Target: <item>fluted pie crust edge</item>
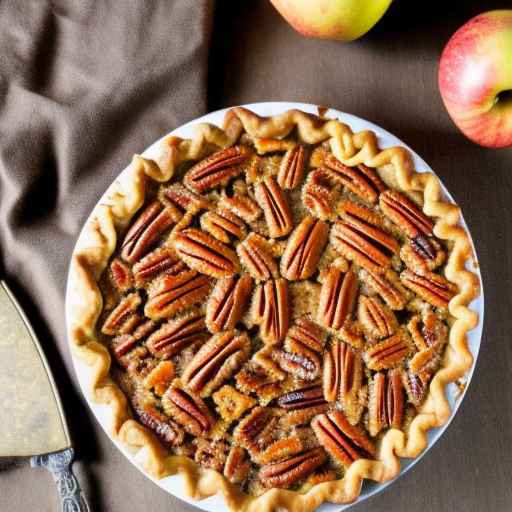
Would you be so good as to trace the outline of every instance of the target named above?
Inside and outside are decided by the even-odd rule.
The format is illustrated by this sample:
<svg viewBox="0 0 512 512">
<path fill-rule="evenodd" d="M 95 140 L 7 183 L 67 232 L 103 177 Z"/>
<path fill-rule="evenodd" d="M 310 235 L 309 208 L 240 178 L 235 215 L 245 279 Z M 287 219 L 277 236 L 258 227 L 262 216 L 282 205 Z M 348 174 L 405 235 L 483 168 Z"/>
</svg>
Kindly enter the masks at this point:
<svg viewBox="0 0 512 512">
<path fill-rule="evenodd" d="M 265 512 L 283 508 L 292 511 L 310 512 L 324 502 L 343 503 L 353 502 L 359 496 L 363 479 L 367 478 L 382 483 L 396 477 L 400 471 L 400 457 L 415 458 L 426 448 L 428 429 L 444 425 L 452 413 L 445 394 L 445 385 L 461 378 L 473 364 L 473 358 L 467 346 L 466 334 L 478 324 L 478 315 L 467 307 L 479 293 L 479 278 L 465 268 L 467 260 L 472 257 L 472 247 L 467 233 L 460 225 L 461 216 L 459 207 L 444 201 L 439 179 L 431 173 L 415 173 L 411 153 L 404 146 L 379 150 L 376 135 L 370 131 L 353 133 L 349 127 L 338 120 L 322 118 L 294 109 L 266 119 L 240 106 L 227 112 L 222 129 L 211 124 L 198 124 L 193 138 L 184 140 L 170 135 L 159 143 L 157 156 L 150 160 L 136 154 L 129 167 L 109 188 L 103 200 L 95 207 L 78 240 L 71 260 L 66 307 L 68 334 L 73 356 L 87 365 L 91 399 L 110 408 L 112 415 L 111 434 L 133 453 L 147 473 L 156 478 L 179 473 L 183 476 L 188 494 L 199 499 L 221 492 L 229 508 L 236 510 Z M 436 218 L 434 233 L 439 238 L 454 243 L 445 268 L 446 278 L 461 290 L 449 303 L 449 312 L 455 319 L 450 331 L 442 366 L 431 381 L 427 397 L 406 432 L 391 428 L 383 437 L 376 460 L 361 459 L 354 462 L 341 480 L 319 483 L 304 493 L 274 488 L 259 496 L 248 496 L 215 470 L 201 468 L 192 460 L 182 456 L 168 455 L 166 450 L 148 429 L 133 419 L 126 396 L 110 376 L 111 357 L 106 347 L 97 340 L 97 321 L 102 311 L 103 301 L 98 282 L 116 247 L 117 233 L 126 227 L 145 199 L 145 183 L 147 178 L 160 182 L 169 181 L 180 162 L 201 159 L 212 144 L 222 148 L 232 146 L 244 131 L 254 137 L 284 137 L 296 128 L 299 141 L 312 145 L 329 139 L 332 152 L 340 161 L 349 166 L 361 164 L 371 167 L 393 166 L 398 190 L 423 194 L 425 214 Z"/>
</svg>

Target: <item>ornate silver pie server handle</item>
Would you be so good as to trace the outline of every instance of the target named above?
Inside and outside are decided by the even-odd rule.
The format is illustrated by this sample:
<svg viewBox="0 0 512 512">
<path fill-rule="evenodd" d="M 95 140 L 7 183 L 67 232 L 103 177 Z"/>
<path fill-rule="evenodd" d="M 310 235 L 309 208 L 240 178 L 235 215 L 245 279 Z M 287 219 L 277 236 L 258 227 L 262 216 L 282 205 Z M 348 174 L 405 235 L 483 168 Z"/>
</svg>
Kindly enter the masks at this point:
<svg viewBox="0 0 512 512">
<path fill-rule="evenodd" d="M 74 458 L 74 450 L 70 448 L 62 451 L 44 455 L 31 456 L 30 463 L 32 467 L 41 467 L 45 468 L 52 473 L 54 479 L 57 484 L 59 494 L 61 498 L 62 508 L 62 512 L 90 512 L 90 509 L 81 490 L 80 486 L 76 478 L 72 472 L 71 466 Z"/>
</svg>

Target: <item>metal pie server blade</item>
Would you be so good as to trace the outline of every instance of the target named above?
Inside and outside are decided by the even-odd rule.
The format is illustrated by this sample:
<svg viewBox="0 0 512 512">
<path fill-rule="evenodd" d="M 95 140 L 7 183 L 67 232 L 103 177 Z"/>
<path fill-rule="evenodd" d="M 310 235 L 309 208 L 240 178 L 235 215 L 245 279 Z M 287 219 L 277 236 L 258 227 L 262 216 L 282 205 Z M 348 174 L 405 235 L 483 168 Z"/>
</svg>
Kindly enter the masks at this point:
<svg viewBox="0 0 512 512">
<path fill-rule="evenodd" d="M 41 466 L 51 471 L 57 484 L 64 511 L 90 511 L 81 491 L 80 487 L 71 470 L 74 453 L 58 391 L 42 349 L 26 316 L 5 282 L 0 280 L 0 458 L 11 458 L 30 457 L 30 462 L 33 467 Z"/>
</svg>

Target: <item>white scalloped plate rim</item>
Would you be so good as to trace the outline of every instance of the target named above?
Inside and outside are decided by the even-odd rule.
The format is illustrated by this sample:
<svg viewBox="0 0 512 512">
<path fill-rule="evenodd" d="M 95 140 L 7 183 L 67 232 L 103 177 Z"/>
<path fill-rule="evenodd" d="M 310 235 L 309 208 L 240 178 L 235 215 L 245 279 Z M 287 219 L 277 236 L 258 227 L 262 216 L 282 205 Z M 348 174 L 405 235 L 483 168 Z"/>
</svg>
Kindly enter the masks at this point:
<svg viewBox="0 0 512 512">
<path fill-rule="evenodd" d="M 383 490 L 403 475 L 419 462 L 434 445 L 452 421 L 465 396 L 475 368 L 482 337 L 484 314 L 484 296 L 477 256 L 472 240 L 475 259 L 467 262 L 467 268 L 479 276 L 481 287 L 481 294 L 468 306 L 479 314 L 479 322 L 476 328 L 468 333 L 468 346 L 474 358 L 473 365 L 466 375 L 466 384 L 462 393 L 454 383 L 447 386 L 447 395 L 452 411 L 450 418 L 443 427 L 431 429 L 428 433 L 428 446 L 416 459 L 401 459 L 401 473 L 394 479 L 382 484 L 366 480 L 357 501 L 345 505 L 325 503 L 318 508 L 316 512 L 332 512 L 346 510 L 355 504 L 361 502 Z M 128 451 L 123 445 L 110 434 L 111 416 L 109 407 L 92 402 L 88 386 L 90 369 L 84 363 L 72 356 L 73 364 L 81 389 L 91 410 L 107 435 L 132 464 L 136 466 L 144 475 L 170 494 L 196 507 L 209 512 L 229 512 L 222 496 L 218 494 L 198 501 L 185 494 L 181 475 L 174 475 L 158 480 L 145 473 L 137 461 L 137 456 Z M 370 130 L 376 133 L 380 149 L 399 145 L 407 148 L 413 156 L 415 167 L 418 172 L 434 172 L 420 156 L 398 138 L 375 124 L 353 115 L 330 108 L 325 111 L 325 117 L 337 118 L 350 126 L 353 131 Z M 318 115 L 318 105 L 292 102 L 262 102 L 242 105 L 262 116 L 272 116 L 291 109 L 297 109 Z M 225 114 L 230 108 L 226 108 L 205 115 L 189 122 L 173 130 L 169 134 L 185 138 L 190 138 L 197 123 L 205 122 L 221 125 Z M 154 155 L 160 138 L 141 154 L 149 159 Z M 442 183 L 443 193 L 453 202 L 453 198 Z M 464 218 L 461 223 L 469 233 Z M 127 166 L 121 174 L 127 171 Z M 104 199 L 103 195 L 98 204 Z M 66 296 L 66 309 L 68 301 Z M 69 291 L 68 285 L 66 295 Z"/>
</svg>

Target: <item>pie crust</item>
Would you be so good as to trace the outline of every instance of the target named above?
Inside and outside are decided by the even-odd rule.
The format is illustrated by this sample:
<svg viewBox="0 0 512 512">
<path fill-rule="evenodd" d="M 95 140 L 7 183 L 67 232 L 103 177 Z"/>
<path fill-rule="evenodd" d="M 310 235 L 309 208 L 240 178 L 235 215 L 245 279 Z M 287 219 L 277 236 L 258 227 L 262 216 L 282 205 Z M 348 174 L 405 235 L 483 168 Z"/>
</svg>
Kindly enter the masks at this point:
<svg viewBox="0 0 512 512">
<path fill-rule="evenodd" d="M 94 402 L 108 405 L 112 414 L 111 435 L 134 453 L 146 472 L 157 479 L 180 472 L 183 476 L 188 494 L 199 499 L 221 492 L 229 509 L 260 512 L 281 509 L 304 512 L 312 511 L 324 502 L 350 503 L 360 495 L 363 478 L 382 483 L 392 479 L 400 473 L 400 457 L 415 458 L 426 448 L 428 429 L 444 425 L 452 413 L 445 394 L 445 386 L 463 377 L 474 361 L 467 345 L 467 332 L 477 326 L 479 316 L 467 306 L 479 293 L 479 278 L 466 269 L 466 263 L 472 256 L 472 247 L 467 233 L 460 224 L 460 207 L 445 201 L 438 178 L 431 173 L 415 173 L 411 154 L 404 146 L 379 150 L 376 135 L 370 131 L 353 133 L 350 127 L 338 120 L 315 116 L 298 110 L 291 110 L 272 117 L 261 117 L 241 106 L 228 110 L 221 128 L 208 124 L 198 124 L 193 139 L 182 139 L 169 135 L 159 143 L 158 155 L 152 160 L 135 155 L 128 169 L 111 185 L 103 199 L 94 209 L 78 240 L 71 260 L 67 298 L 67 316 L 68 334 L 73 356 L 88 366 L 91 397 Z M 199 467 L 194 461 L 183 456 L 169 455 L 153 433 L 133 418 L 126 396 L 110 376 L 111 357 L 106 347 L 98 340 L 97 323 L 103 309 L 103 300 L 98 283 L 116 247 L 118 233 L 124 230 L 134 215 L 144 203 L 147 178 L 159 183 L 168 181 L 179 164 L 204 158 L 215 147 L 219 149 L 231 147 L 244 131 L 252 137 L 281 138 L 295 130 L 298 141 L 307 144 L 317 144 L 327 140 L 334 156 L 347 166 L 363 165 L 380 169 L 386 166 L 393 175 L 395 188 L 404 192 L 423 194 L 423 213 L 435 218 L 434 235 L 452 245 L 445 268 L 445 277 L 458 287 L 459 293 L 450 300 L 448 310 L 454 320 L 450 327 L 448 341 L 440 368 L 431 380 L 428 393 L 417 414 L 404 432 L 391 428 L 383 435 L 375 460 L 359 459 L 352 463 L 342 479 L 319 483 L 304 491 L 296 491 L 273 488 L 258 496 L 247 495 L 216 471 Z"/>
</svg>

